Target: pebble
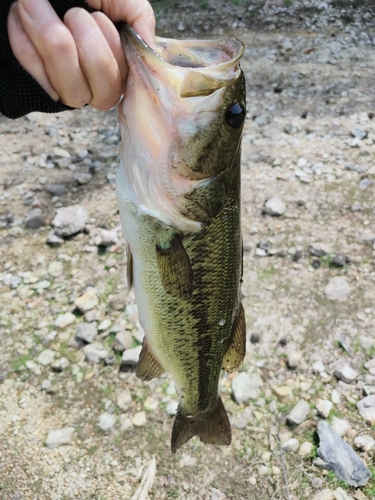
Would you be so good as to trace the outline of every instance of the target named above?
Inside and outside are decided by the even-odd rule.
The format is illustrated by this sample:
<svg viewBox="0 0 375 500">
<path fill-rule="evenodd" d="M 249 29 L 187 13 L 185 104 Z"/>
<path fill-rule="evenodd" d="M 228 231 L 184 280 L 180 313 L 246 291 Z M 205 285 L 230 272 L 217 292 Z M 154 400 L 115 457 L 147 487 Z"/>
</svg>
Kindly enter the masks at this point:
<svg viewBox="0 0 375 500">
<path fill-rule="evenodd" d="M 51 367 L 54 372 L 58 372 L 59 373 L 61 372 L 69 366 L 69 362 L 67 358 L 63 357 L 53 362 Z"/>
<path fill-rule="evenodd" d="M 371 179 L 365 178 L 363 180 L 362 178 L 360 182 L 359 183 L 359 189 L 364 190 L 365 190 L 374 183 L 373 182 Z"/>
<path fill-rule="evenodd" d="M 119 295 L 115 295 L 110 299 L 109 304 L 110 308 L 114 309 L 115 311 L 119 311 L 125 309 L 127 301 L 126 295 L 124 294 L 117 294 Z"/>
<path fill-rule="evenodd" d="M 55 352 L 49 349 L 46 349 L 41 352 L 38 357 L 37 360 L 41 365 L 46 366 L 50 364 L 54 361 L 55 353 Z"/>
<path fill-rule="evenodd" d="M 287 386 L 280 386 L 278 387 L 274 387 L 273 386 L 272 391 L 280 402 L 284 403 L 288 401 L 292 395 L 292 391 L 291 387 Z"/>
<path fill-rule="evenodd" d="M 353 128 L 351 131 L 352 135 L 357 138 L 361 140 L 362 140 L 366 138 L 368 134 L 368 132 L 362 129 L 357 128 Z"/>
<path fill-rule="evenodd" d="M 113 345 L 113 350 L 121 353 L 128 349 L 130 349 L 133 342 L 133 338 L 131 332 L 127 330 L 123 330 L 121 331 L 116 333 L 116 334 Z"/>
<path fill-rule="evenodd" d="M 348 420 L 339 418 L 335 416 L 333 416 L 331 421 L 333 430 L 340 436 L 342 436 L 346 435 L 348 431 L 351 427 L 350 423 Z"/>
<path fill-rule="evenodd" d="M 147 423 L 147 419 L 145 411 L 140 411 L 135 414 L 132 419 L 132 424 L 137 427 L 139 427 L 143 426 Z"/>
<path fill-rule="evenodd" d="M 31 229 L 35 229 L 39 228 L 44 225 L 45 221 L 45 216 L 40 208 L 35 208 L 29 212 L 25 219 L 25 225 L 26 227 Z"/>
<path fill-rule="evenodd" d="M 290 438 L 282 444 L 282 447 L 283 451 L 288 452 L 296 452 L 299 448 L 300 444 L 297 438 Z"/>
<path fill-rule="evenodd" d="M 46 242 L 51 245 L 54 246 L 59 246 L 64 243 L 64 239 L 60 237 L 57 235 L 56 234 L 54 230 L 52 230 L 48 233 L 47 237 Z"/>
<path fill-rule="evenodd" d="M 301 399 L 294 407 L 287 416 L 286 418 L 289 423 L 293 425 L 298 425 L 305 421 L 307 417 L 310 412 L 310 407 L 306 400 Z"/>
<path fill-rule="evenodd" d="M 340 404 L 341 400 L 341 396 L 339 392 L 335 389 L 333 389 L 331 393 L 331 399 L 332 403 L 336 405 Z"/>
<path fill-rule="evenodd" d="M 46 442 L 46 446 L 51 449 L 54 449 L 60 446 L 65 445 L 70 443 L 73 437 L 75 431 L 74 427 L 66 427 L 59 429 L 50 431 L 47 437 Z"/>
<path fill-rule="evenodd" d="M 107 432 L 111 430 L 114 426 L 116 421 L 115 416 L 106 412 L 99 416 L 98 424 L 100 428 L 102 431 Z"/>
<path fill-rule="evenodd" d="M 70 312 L 66 312 L 68 313 L 61 314 L 57 317 L 53 325 L 57 328 L 63 329 L 71 324 L 76 320 L 76 316 Z"/>
<path fill-rule="evenodd" d="M 312 443 L 307 441 L 302 443 L 297 454 L 303 457 L 310 455 L 312 452 L 314 447 Z"/>
<path fill-rule="evenodd" d="M 368 370 L 371 375 L 375 375 L 375 357 L 364 364 L 365 368 Z"/>
<path fill-rule="evenodd" d="M 153 411 L 157 409 L 159 405 L 159 401 L 155 398 L 151 396 L 147 397 L 143 404 L 146 411 Z"/>
<path fill-rule="evenodd" d="M 345 277 L 341 276 L 337 276 L 330 279 L 328 283 L 324 289 L 325 294 L 329 300 L 341 301 L 345 301 L 348 297 L 351 291 L 350 285 Z"/>
<path fill-rule="evenodd" d="M 263 210 L 266 214 L 274 216 L 279 216 L 284 214 L 286 210 L 286 206 L 284 202 L 278 197 L 274 196 L 270 198 L 265 202 Z"/>
<path fill-rule="evenodd" d="M 121 364 L 124 366 L 132 366 L 134 367 L 138 362 L 139 357 L 142 347 L 143 346 L 137 346 L 137 347 L 129 349 L 123 352 Z"/>
<path fill-rule="evenodd" d="M 375 395 L 369 395 L 371 396 L 366 396 L 366 397 L 357 402 L 357 407 L 359 412 L 362 417 L 368 424 L 373 425 L 375 424 Z"/>
<path fill-rule="evenodd" d="M 133 425 L 131 419 L 125 414 L 121 414 L 120 417 L 120 428 L 121 432 L 123 432 L 133 428 Z"/>
<path fill-rule="evenodd" d="M 333 494 L 332 490 L 328 489 L 324 489 L 315 494 L 312 500 L 333 500 Z"/>
<path fill-rule="evenodd" d="M 315 406 L 318 412 L 318 415 L 324 418 L 328 418 L 330 412 L 333 406 L 332 402 L 328 400 L 318 399 Z"/>
<path fill-rule="evenodd" d="M 324 243 L 320 242 L 316 242 L 309 245 L 309 248 L 308 248 L 310 255 L 318 257 L 321 257 L 332 253 L 331 247 L 330 247 Z"/>
<path fill-rule="evenodd" d="M 98 363 L 103 359 L 107 357 L 109 353 L 108 352 L 101 343 L 93 343 L 91 344 L 87 344 L 83 349 L 84 354 L 85 352 L 85 360 L 90 363 Z"/>
<path fill-rule="evenodd" d="M 124 389 L 118 394 L 116 402 L 120 409 L 125 410 L 127 410 L 130 406 L 132 404 L 132 400 L 131 393 L 128 389 Z"/>
<path fill-rule="evenodd" d="M 109 318 L 104 318 L 100 323 L 97 328 L 99 332 L 100 331 L 107 330 L 111 325 L 112 322 L 111 321 Z"/>
<path fill-rule="evenodd" d="M 26 366 L 28 370 L 29 370 L 37 375 L 40 375 L 41 373 L 41 369 L 39 365 L 37 365 L 35 361 L 31 360 L 30 360 L 26 362 Z"/>
<path fill-rule="evenodd" d="M 62 237 L 68 237 L 73 235 L 84 230 L 88 217 L 88 213 L 84 207 L 80 205 L 73 205 L 68 207 L 58 208 L 55 216 L 51 223 L 54 229 L 56 235 Z"/>
<path fill-rule="evenodd" d="M 78 184 L 83 185 L 87 184 L 88 183 L 92 180 L 92 175 L 89 173 L 75 173 L 74 175 L 74 179 Z"/>
<path fill-rule="evenodd" d="M 341 488 L 337 488 L 334 492 L 333 495 L 335 500 L 354 500 L 353 497 L 347 494 L 346 491 Z"/>
<path fill-rule="evenodd" d="M 288 367 L 293 369 L 296 368 L 298 366 L 302 358 L 302 353 L 297 351 L 292 351 L 288 354 L 287 361 Z"/>
<path fill-rule="evenodd" d="M 375 441 L 373 437 L 366 435 L 360 435 L 362 436 L 357 436 L 354 440 L 354 445 L 359 449 L 366 452 L 370 450 L 374 447 L 375 443 Z"/>
<path fill-rule="evenodd" d="M 109 230 L 101 229 L 100 231 L 95 237 L 94 241 L 97 246 L 103 246 L 105 247 L 117 244 L 118 242 L 117 230 Z"/>
<path fill-rule="evenodd" d="M 176 415 L 179 403 L 177 401 L 173 400 L 167 404 L 166 409 L 167 414 L 171 416 L 175 416 Z"/>
<path fill-rule="evenodd" d="M 257 374 L 253 373 L 249 375 L 245 372 L 242 372 L 233 378 L 232 383 L 232 392 L 234 398 L 238 404 L 245 403 L 251 399 L 255 399 L 259 396 L 263 382 L 262 378 Z"/>
<path fill-rule="evenodd" d="M 323 362 L 321 361 L 317 361 L 313 363 L 312 368 L 313 373 L 317 373 L 317 374 L 321 373 L 325 371 L 325 366 Z"/>
<path fill-rule="evenodd" d="M 86 291 L 79 297 L 76 300 L 74 304 L 80 312 L 85 313 L 90 310 L 97 306 L 99 302 L 97 294 L 96 289 L 92 287 L 88 287 Z"/>
<path fill-rule="evenodd" d="M 355 380 L 358 377 L 359 373 L 348 365 L 344 365 L 346 366 L 338 367 L 334 372 L 334 376 L 339 380 L 341 380 L 347 384 L 349 384 Z"/>
<path fill-rule="evenodd" d="M 82 322 L 77 325 L 76 337 L 82 340 L 87 343 L 92 343 L 97 335 L 98 333 L 96 323 L 90 323 Z"/>
</svg>

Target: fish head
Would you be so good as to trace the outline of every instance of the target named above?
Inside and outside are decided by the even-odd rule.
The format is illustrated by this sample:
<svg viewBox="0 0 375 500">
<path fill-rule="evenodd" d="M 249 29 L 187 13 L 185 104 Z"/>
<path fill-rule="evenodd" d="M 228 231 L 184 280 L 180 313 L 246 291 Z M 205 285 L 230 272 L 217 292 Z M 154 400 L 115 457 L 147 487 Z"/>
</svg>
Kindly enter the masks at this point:
<svg viewBox="0 0 375 500">
<path fill-rule="evenodd" d="M 242 130 L 246 112 L 245 93 L 245 80 L 239 64 L 244 48 L 243 43 L 234 38 L 223 40 L 186 40 L 182 41 L 157 37 L 155 49 L 151 48 L 127 25 L 121 34 L 129 71 L 124 98 L 119 106 L 119 117 L 122 140 L 121 153 L 124 185 L 120 188 L 126 191 L 126 196 L 146 213 L 179 230 L 196 231 L 202 228 L 202 220 L 194 220 L 181 210 L 181 200 L 194 191 L 211 183 L 221 173 L 233 169 L 234 160 L 241 144 Z"/>
</svg>

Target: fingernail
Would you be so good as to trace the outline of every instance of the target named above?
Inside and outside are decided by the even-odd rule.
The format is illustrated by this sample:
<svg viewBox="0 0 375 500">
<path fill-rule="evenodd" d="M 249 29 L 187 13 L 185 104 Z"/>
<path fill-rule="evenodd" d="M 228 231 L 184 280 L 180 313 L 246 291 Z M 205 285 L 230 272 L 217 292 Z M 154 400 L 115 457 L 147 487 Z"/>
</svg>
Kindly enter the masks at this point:
<svg viewBox="0 0 375 500">
<path fill-rule="evenodd" d="M 46 0 L 18 0 L 19 5 L 30 18 L 38 22 L 44 22 L 52 16 L 57 16 L 50 3 Z"/>
<path fill-rule="evenodd" d="M 69 21 L 69 29 L 76 40 L 84 41 L 90 38 L 96 33 L 96 29 L 97 25 L 95 21 L 88 12 L 80 8 L 74 8 L 68 11 Z"/>
</svg>

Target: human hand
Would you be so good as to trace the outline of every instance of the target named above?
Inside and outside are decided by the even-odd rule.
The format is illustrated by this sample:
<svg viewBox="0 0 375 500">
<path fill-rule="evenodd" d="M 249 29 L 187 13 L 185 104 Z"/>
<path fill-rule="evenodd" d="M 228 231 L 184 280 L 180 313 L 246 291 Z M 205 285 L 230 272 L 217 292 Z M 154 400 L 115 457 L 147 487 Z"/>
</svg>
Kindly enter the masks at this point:
<svg viewBox="0 0 375 500">
<path fill-rule="evenodd" d="M 124 21 L 131 25 L 150 46 L 154 46 L 155 22 L 152 8 L 147 0 L 86 0 L 90 6 L 101 11 L 90 14 L 82 8 L 73 8 L 67 11 L 62 22 L 52 7 L 48 0 L 18 0 L 12 5 L 8 18 L 8 32 L 10 44 L 14 54 L 19 62 L 33 77 L 49 95 L 53 99 L 71 107 L 80 107 L 87 103 L 99 110 L 104 111 L 109 109 L 117 103 L 123 93 L 128 70 L 119 34 L 113 22 Z"/>
</svg>

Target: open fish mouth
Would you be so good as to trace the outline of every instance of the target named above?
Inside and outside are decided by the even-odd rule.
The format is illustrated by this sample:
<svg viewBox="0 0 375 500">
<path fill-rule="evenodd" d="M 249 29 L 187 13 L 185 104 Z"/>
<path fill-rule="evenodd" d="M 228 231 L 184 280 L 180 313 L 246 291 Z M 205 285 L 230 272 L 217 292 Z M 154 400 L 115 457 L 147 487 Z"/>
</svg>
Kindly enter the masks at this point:
<svg viewBox="0 0 375 500">
<path fill-rule="evenodd" d="M 214 126 L 220 128 L 221 135 L 222 117 L 228 105 L 228 91 L 242 75 L 239 62 L 244 50 L 243 43 L 234 38 L 223 40 L 181 41 L 156 37 L 156 49 L 151 49 L 135 32 L 131 27 L 126 26 L 121 33 L 129 70 L 125 96 L 119 107 L 119 117 L 122 137 L 121 156 L 126 167 L 120 166 L 119 180 L 127 196 L 136 206 L 140 206 L 147 214 L 179 230 L 196 231 L 202 228 L 203 220 L 193 220 L 180 212 L 181 199 L 193 191 L 212 182 L 220 168 L 220 157 L 214 162 L 197 158 L 198 150 L 202 152 L 201 141 L 208 141 L 208 130 Z M 216 163 L 216 168 L 205 168 L 205 163 Z"/>
</svg>

